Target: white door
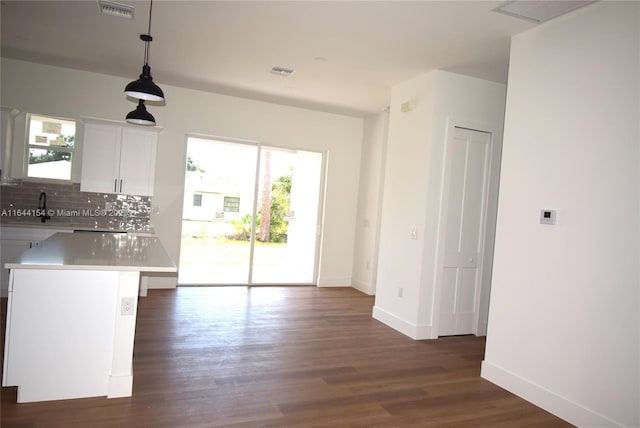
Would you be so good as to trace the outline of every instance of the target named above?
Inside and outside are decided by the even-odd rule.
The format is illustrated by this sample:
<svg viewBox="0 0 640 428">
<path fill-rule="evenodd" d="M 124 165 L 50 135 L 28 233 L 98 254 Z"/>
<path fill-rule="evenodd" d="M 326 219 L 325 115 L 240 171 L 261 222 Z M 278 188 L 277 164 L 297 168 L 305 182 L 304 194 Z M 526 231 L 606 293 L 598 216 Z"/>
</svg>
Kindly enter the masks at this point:
<svg viewBox="0 0 640 428">
<path fill-rule="evenodd" d="M 475 333 L 477 322 L 481 281 L 482 254 L 484 237 L 484 214 L 486 204 L 491 133 L 482 132 L 456 127 L 448 149 L 445 173 L 445 213 L 444 257 L 441 275 L 441 293 L 438 335 L 443 336 Z"/>
</svg>

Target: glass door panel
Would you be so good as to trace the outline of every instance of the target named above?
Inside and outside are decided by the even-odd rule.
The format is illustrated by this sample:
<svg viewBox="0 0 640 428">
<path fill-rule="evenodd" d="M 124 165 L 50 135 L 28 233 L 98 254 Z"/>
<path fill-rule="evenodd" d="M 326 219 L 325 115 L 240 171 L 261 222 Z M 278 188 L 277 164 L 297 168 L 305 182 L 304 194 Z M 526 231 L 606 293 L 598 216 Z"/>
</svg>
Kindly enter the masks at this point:
<svg viewBox="0 0 640 428">
<path fill-rule="evenodd" d="M 287 150 L 263 146 L 261 151 L 256 222 L 256 240 L 254 249 L 251 284 L 315 284 L 315 268 L 318 214 L 322 165 L 322 153 L 297 150 Z"/>
<path fill-rule="evenodd" d="M 190 137 L 188 141 L 180 259 L 178 284 L 248 284 L 250 263 L 251 235 L 252 231 L 256 167 L 258 150 L 256 146 L 224 142 Z"/>
</svg>

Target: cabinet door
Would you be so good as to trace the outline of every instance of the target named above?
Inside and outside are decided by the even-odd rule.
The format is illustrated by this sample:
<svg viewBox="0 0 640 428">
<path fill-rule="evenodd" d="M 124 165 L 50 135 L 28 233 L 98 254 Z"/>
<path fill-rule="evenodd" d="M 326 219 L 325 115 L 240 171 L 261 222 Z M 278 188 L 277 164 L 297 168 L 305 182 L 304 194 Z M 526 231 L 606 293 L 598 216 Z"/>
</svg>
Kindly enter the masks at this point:
<svg viewBox="0 0 640 428">
<path fill-rule="evenodd" d="M 140 129 L 128 128 L 124 128 L 122 132 L 122 140 L 120 156 L 120 178 L 122 181 L 122 187 L 120 193 L 145 196 L 150 196 L 153 194 L 156 151 L 156 132 Z"/>
<path fill-rule="evenodd" d="M 122 133 L 122 128 L 117 126 L 88 123 L 85 126 L 82 155 L 81 191 L 107 193 L 116 193 L 119 189 L 119 174 L 120 144 Z"/>
</svg>

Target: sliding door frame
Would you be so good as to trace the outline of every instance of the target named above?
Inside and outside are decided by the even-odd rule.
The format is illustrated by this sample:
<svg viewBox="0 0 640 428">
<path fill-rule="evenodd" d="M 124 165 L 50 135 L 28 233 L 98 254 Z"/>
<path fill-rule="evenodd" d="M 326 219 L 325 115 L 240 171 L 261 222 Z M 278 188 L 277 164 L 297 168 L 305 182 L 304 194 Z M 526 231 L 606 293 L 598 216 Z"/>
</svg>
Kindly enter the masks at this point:
<svg viewBox="0 0 640 428">
<path fill-rule="evenodd" d="M 256 156 L 256 163 L 254 175 L 254 201 L 253 199 L 250 245 L 249 262 L 247 280 L 247 284 L 242 283 L 232 284 L 208 284 L 212 286 L 231 285 L 240 285 L 249 287 L 283 285 L 301 286 L 310 285 L 317 286 L 319 273 L 320 255 L 322 244 L 324 217 L 324 209 L 326 189 L 326 178 L 329 152 L 281 145 L 264 143 L 257 141 L 215 136 L 197 133 L 187 133 L 185 139 L 184 164 L 186 169 L 186 161 L 188 153 L 188 145 L 190 137 L 205 140 L 209 140 L 213 143 L 217 142 L 255 147 L 257 151 Z M 284 283 L 280 284 L 268 283 L 253 283 L 253 266 L 255 251 L 256 227 L 256 220 L 260 182 L 260 173 L 263 149 L 264 147 L 292 151 L 301 151 L 320 154 L 321 158 L 317 209 L 313 271 L 311 283 Z M 186 193 L 183 184 L 182 205 L 183 207 Z M 180 237 L 182 236 L 183 218 L 184 212 L 181 217 Z"/>
</svg>

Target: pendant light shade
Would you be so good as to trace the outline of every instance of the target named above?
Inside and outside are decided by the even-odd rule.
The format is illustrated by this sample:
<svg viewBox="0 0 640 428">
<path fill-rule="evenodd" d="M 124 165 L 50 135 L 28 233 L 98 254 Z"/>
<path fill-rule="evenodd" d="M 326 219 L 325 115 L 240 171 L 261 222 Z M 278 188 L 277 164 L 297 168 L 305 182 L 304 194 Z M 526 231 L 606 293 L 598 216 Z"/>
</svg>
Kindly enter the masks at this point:
<svg viewBox="0 0 640 428">
<path fill-rule="evenodd" d="M 125 95 L 138 99 L 152 101 L 160 101 L 164 100 L 164 94 L 161 88 L 153 82 L 150 72 L 150 68 L 148 64 L 144 64 L 142 73 L 137 80 L 130 83 L 125 87 Z"/>
<path fill-rule="evenodd" d="M 156 124 L 154 116 L 149 113 L 146 109 L 145 102 L 144 100 L 140 99 L 138 105 L 136 109 L 127 114 L 126 121 L 133 124 L 148 126 L 153 126 Z"/>
</svg>

